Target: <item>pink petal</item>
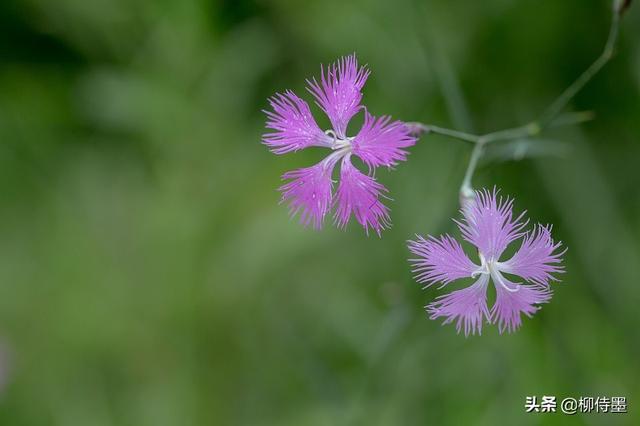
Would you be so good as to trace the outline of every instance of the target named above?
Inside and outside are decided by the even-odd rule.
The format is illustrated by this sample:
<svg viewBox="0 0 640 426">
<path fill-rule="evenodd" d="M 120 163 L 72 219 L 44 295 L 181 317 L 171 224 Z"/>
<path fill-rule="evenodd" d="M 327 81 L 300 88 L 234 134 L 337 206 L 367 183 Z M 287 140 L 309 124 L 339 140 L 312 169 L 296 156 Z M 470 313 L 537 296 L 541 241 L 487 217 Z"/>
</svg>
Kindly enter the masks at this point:
<svg viewBox="0 0 640 426">
<path fill-rule="evenodd" d="M 273 111 L 264 111 L 267 116 L 266 127 L 275 131 L 263 135 L 263 143 L 271 148 L 272 153 L 282 154 L 303 149 L 310 146 L 318 146 L 331 147 L 333 139 L 327 135 L 319 128 L 310 111 L 308 104 L 291 91 L 287 91 L 283 94 L 277 94 L 269 99 Z"/>
<path fill-rule="evenodd" d="M 445 318 L 443 325 L 456 321 L 456 329 L 459 334 L 464 325 L 464 330 L 465 336 L 476 333 L 481 334 L 483 319 L 489 320 L 490 316 L 488 312 L 486 291 L 489 278 L 489 274 L 481 274 L 477 281 L 469 287 L 440 296 L 426 308 L 432 320 L 441 317 Z"/>
<path fill-rule="evenodd" d="M 309 92 L 316 98 L 317 103 L 328 116 L 338 137 L 345 138 L 345 133 L 350 119 L 359 111 L 362 95 L 361 91 L 370 72 L 366 67 L 358 67 L 356 56 L 355 54 L 338 59 L 340 60 L 325 69 L 321 66 L 321 76 L 319 84 L 314 77 L 311 81 L 307 80 Z"/>
<path fill-rule="evenodd" d="M 356 219 L 364 228 L 367 234 L 370 227 L 380 236 L 382 230 L 390 226 L 389 209 L 378 200 L 388 190 L 372 177 L 362 173 L 352 165 L 349 154 L 342 161 L 339 185 L 336 196 L 337 209 L 335 215 L 336 222 L 339 227 L 344 228 L 348 222 L 352 212 Z"/>
<path fill-rule="evenodd" d="M 531 317 L 536 311 L 540 309 L 537 305 L 548 302 L 551 298 L 552 294 L 551 290 L 546 286 L 534 285 L 525 285 L 512 283 L 499 273 L 492 274 L 496 290 L 496 300 L 491 310 L 492 323 L 498 323 L 500 333 L 506 331 L 510 333 L 516 331 L 522 324 L 521 314 Z"/>
<path fill-rule="evenodd" d="M 543 285 L 548 285 L 550 280 L 557 280 L 551 273 L 561 273 L 565 270 L 560 264 L 562 261 L 561 257 L 567 249 L 557 252 L 561 245 L 561 242 L 555 243 L 551 236 L 551 229 L 542 225 L 538 225 L 530 232 L 526 234 L 520 247 L 513 257 L 507 261 L 499 263 L 499 267 L 501 271 L 519 276 L 527 280 Z"/>
<path fill-rule="evenodd" d="M 366 111 L 363 126 L 353 141 L 353 150 L 354 154 L 361 158 L 369 167 L 385 166 L 390 167 L 394 166 L 400 161 L 405 161 L 408 152 L 402 148 L 413 146 L 417 140 L 410 134 L 410 130 L 405 124 L 400 121 L 395 121 L 391 122 L 391 117 L 385 115 L 377 119 Z"/>
<path fill-rule="evenodd" d="M 440 282 L 445 285 L 457 279 L 467 277 L 471 277 L 478 268 L 468 257 L 464 252 L 460 244 L 454 239 L 448 235 L 444 235 L 438 239 L 431 236 L 425 239 L 421 236 L 417 236 L 417 241 L 409 241 L 409 250 L 420 258 L 410 260 L 413 266 L 412 270 L 415 275 L 416 281 L 420 283 L 427 283 L 427 287 L 435 283 Z"/>
<path fill-rule="evenodd" d="M 306 226 L 311 224 L 316 229 L 321 229 L 324 218 L 331 206 L 333 182 L 331 176 L 335 162 L 325 160 L 311 167 L 299 169 L 285 173 L 282 177 L 283 180 L 291 180 L 279 188 L 282 193 L 281 202 L 288 202 L 291 216 L 300 215 L 300 222 Z"/>
<path fill-rule="evenodd" d="M 464 207 L 462 211 L 464 218 L 462 222 L 456 221 L 465 239 L 477 247 L 482 255 L 488 260 L 497 260 L 509 244 L 524 234 L 522 230 L 529 221 L 522 221 L 525 212 L 514 218 L 512 213 L 513 199 L 496 198 L 498 192 L 495 188 L 492 192 L 485 190 L 475 192 L 475 200 Z"/>
</svg>

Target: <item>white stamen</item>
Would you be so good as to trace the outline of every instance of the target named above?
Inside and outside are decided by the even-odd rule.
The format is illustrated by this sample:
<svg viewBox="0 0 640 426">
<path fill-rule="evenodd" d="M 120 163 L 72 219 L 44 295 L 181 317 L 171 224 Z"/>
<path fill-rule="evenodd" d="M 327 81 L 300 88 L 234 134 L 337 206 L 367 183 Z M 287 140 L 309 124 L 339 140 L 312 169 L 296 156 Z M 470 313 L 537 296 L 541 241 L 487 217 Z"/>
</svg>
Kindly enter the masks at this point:
<svg viewBox="0 0 640 426">
<path fill-rule="evenodd" d="M 496 266 L 496 262 L 492 260 L 489 264 L 489 268 L 491 276 L 494 281 L 495 282 L 500 285 L 506 290 L 510 292 L 515 292 L 519 291 L 520 287 L 520 283 L 511 283 L 515 285 L 515 288 L 512 288 L 507 285 L 506 280 L 502 275 Z"/>
</svg>

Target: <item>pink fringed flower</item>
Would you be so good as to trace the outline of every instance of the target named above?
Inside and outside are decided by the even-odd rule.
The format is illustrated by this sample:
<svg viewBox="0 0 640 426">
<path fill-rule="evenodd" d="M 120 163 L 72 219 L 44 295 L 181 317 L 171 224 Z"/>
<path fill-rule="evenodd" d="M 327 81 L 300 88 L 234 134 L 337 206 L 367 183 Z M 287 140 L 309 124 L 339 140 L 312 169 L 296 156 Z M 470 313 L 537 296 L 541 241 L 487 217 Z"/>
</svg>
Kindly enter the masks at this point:
<svg viewBox="0 0 640 426">
<path fill-rule="evenodd" d="M 410 259 L 417 282 L 426 283 L 425 288 L 437 283 L 443 287 L 454 281 L 464 278 L 472 278 L 476 281 L 468 287 L 440 296 L 432 303 L 426 307 L 431 319 L 444 318 L 444 324 L 455 322 L 458 333 L 464 328 L 464 335 L 481 333 L 483 322 L 498 324 L 500 332 L 513 332 L 521 326 L 521 314 L 531 317 L 539 308 L 540 304 L 548 302 L 551 297 L 550 281 L 558 280 L 551 274 L 563 272 L 561 255 L 567 250 L 559 251 L 562 242 L 554 242 L 551 236 L 551 227 L 538 224 L 530 231 L 523 231 L 529 221 L 523 219 L 525 212 L 516 217 L 512 214 L 513 199 L 497 198 L 497 191 L 476 191 L 474 200 L 461 209 L 463 220 L 456 222 L 465 240 L 477 247 L 480 265 L 473 262 L 465 253 L 459 242 L 447 234 L 438 238 L 417 236 L 417 240 L 409 242 L 409 250 L 419 258 Z M 502 254 L 511 243 L 522 239 L 520 247 L 509 260 L 501 260 Z M 496 299 L 491 310 L 487 304 L 487 289 L 491 279 L 496 291 Z M 507 278 L 504 274 L 519 276 L 524 282 L 516 283 Z"/>
<path fill-rule="evenodd" d="M 316 103 L 327 115 L 333 127 L 323 132 L 314 119 L 308 104 L 289 90 L 276 95 L 269 99 L 273 111 L 265 111 L 267 118 L 266 127 L 272 131 L 263 135 L 263 142 L 274 154 L 283 154 L 311 147 L 322 147 L 330 150 L 329 154 L 316 165 L 288 172 L 282 176 L 286 183 L 279 188 L 282 194 L 281 202 L 287 202 L 292 216 L 299 215 L 301 223 L 321 229 L 326 215 L 335 205 L 335 222 L 339 228 L 345 227 L 352 214 L 367 232 L 371 228 L 379 234 L 390 225 L 389 209 L 379 200 L 388 190 L 372 177 L 376 167 L 385 166 L 390 168 L 405 160 L 408 153 L 404 148 L 414 145 L 416 141 L 407 126 L 400 121 L 393 121 L 387 115 L 375 119 L 361 104 L 362 90 L 370 71 L 365 67 L 359 67 L 355 55 L 342 58 L 326 69 L 322 67 L 319 83 L 315 78 L 307 80 L 309 92 L 315 97 Z M 346 135 L 348 123 L 360 110 L 364 110 L 364 125 L 353 138 Z M 362 173 L 351 162 L 352 156 L 359 157 L 369 168 L 369 174 Z M 337 192 L 333 194 L 333 171 L 340 162 L 340 179 Z"/>
</svg>

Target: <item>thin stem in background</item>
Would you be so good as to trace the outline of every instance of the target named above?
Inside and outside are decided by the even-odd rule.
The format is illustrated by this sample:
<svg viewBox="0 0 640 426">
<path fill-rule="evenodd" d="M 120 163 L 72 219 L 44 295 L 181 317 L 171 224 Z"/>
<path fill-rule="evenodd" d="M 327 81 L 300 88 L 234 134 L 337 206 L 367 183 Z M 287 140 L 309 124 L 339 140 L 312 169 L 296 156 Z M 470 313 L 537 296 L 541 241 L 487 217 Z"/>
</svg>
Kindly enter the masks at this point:
<svg viewBox="0 0 640 426">
<path fill-rule="evenodd" d="M 631 2 L 630 0 L 614 0 L 611 25 L 603 51 L 595 61 L 549 105 L 539 118 L 524 125 L 479 135 L 416 122 L 408 124 L 414 134 L 431 133 L 442 135 L 473 144 L 474 146 L 460 189 L 461 201 L 473 197 L 472 180 L 479 161 L 484 153 L 485 147 L 488 143 L 526 138 L 536 135 L 551 127 L 575 124 L 589 120 L 593 118 L 593 112 L 582 112 L 559 115 L 562 111 L 575 96 L 612 58 L 618 38 L 620 18 L 628 8 Z"/>
</svg>

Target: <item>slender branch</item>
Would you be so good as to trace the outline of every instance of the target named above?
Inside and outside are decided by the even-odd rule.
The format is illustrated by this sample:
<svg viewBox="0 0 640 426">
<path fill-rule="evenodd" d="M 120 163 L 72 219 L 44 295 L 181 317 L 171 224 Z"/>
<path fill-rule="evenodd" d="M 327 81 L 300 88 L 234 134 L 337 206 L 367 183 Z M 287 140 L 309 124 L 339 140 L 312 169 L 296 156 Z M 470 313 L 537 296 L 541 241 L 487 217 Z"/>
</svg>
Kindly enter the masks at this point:
<svg viewBox="0 0 640 426">
<path fill-rule="evenodd" d="M 474 147 L 460 188 L 460 194 L 461 200 L 473 198 L 474 195 L 473 190 L 471 183 L 472 178 L 481 157 L 484 152 L 485 143 L 477 143 Z"/>
<path fill-rule="evenodd" d="M 486 134 L 481 137 L 482 142 L 487 143 L 499 141 L 509 140 L 521 138 L 535 135 L 541 132 L 543 130 L 537 123 L 533 122 L 531 123 L 517 127 L 498 131 Z"/>
<path fill-rule="evenodd" d="M 541 127 L 545 126 L 553 120 L 564 108 L 568 103 L 612 58 L 616 41 L 618 37 L 620 16 L 615 10 L 612 14 L 612 19 L 610 31 L 603 51 L 599 57 L 549 106 L 538 120 Z"/>
<path fill-rule="evenodd" d="M 436 126 L 430 125 L 414 122 L 406 123 L 410 130 L 413 134 L 419 135 L 423 133 L 433 133 L 442 135 L 450 137 L 456 139 L 474 144 L 479 143 L 480 136 L 468 133 Z"/>
<path fill-rule="evenodd" d="M 589 121 L 593 120 L 595 117 L 595 113 L 592 111 L 582 111 L 580 112 L 570 112 L 559 116 L 552 122 L 547 126 L 547 128 L 564 126 L 569 125 L 574 125 L 583 123 Z"/>
<path fill-rule="evenodd" d="M 593 112 L 579 112 L 560 115 L 562 111 L 575 96 L 611 59 L 618 39 L 620 18 L 632 2 L 628 0 L 614 0 L 611 25 L 603 51 L 593 63 L 570 85 L 551 103 L 538 119 L 517 127 L 500 130 L 481 135 L 477 135 L 423 123 L 407 123 L 412 133 L 419 135 L 423 133 L 435 133 L 470 143 L 474 145 L 460 190 L 460 195 L 463 200 L 473 197 L 472 180 L 479 161 L 488 143 L 526 138 L 534 136 L 551 127 L 576 124 L 593 119 Z"/>
</svg>

